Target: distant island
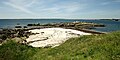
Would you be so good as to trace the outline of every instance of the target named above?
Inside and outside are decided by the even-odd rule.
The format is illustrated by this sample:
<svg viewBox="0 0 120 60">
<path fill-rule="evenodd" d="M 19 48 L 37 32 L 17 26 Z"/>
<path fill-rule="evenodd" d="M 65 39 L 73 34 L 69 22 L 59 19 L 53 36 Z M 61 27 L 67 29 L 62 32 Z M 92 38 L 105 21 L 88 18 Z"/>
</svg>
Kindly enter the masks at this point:
<svg viewBox="0 0 120 60">
<path fill-rule="evenodd" d="M 120 19 L 99 19 L 102 20 L 109 20 L 116 21 L 120 21 Z"/>
<path fill-rule="evenodd" d="M 41 24 L 40 23 L 36 24 L 28 24 L 26 25 L 30 27 L 34 27 L 38 28 L 36 27 L 43 28 L 50 27 L 48 28 L 57 27 L 66 28 L 79 29 L 91 29 L 97 27 L 105 27 L 105 25 L 101 24 L 92 23 L 84 22 L 74 21 L 76 22 L 67 22 L 55 23 Z"/>
</svg>

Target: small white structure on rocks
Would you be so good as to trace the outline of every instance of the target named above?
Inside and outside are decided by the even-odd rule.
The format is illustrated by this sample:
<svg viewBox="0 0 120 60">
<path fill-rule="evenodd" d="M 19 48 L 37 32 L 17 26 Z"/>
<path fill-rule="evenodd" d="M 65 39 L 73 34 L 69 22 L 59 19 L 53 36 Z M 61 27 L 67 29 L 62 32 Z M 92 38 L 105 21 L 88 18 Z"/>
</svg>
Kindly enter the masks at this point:
<svg viewBox="0 0 120 60">
<path fill-rule="evenodd" d="M 39 29 L 29 30 L 30 32 L 35 33 L 40 33 L 38 34 L 29 36 L 29 37 L 30 38 L 26 39 L 27 43 L 30 43 L 28 45 L 35 47 L 46 47 L 50 46 L 53 47 L 58 46 L 63 43 L 70 38 L 74 37 L 78 37 L 78 35 L 92 35 L 89 33 L 87 33 L 75 30 L 70 29 L 56 28 L 46 28 L 42 29 Z"/>
</svg>

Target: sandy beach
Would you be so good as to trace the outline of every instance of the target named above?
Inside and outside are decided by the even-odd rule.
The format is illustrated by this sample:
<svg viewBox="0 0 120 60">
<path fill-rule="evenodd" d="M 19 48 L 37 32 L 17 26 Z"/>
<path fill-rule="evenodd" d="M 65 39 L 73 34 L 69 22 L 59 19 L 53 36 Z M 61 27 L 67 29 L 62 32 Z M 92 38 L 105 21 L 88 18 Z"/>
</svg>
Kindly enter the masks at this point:
<svg viewBox="0 0 120 60">
<path fill-rule="evenodd" d="M 70 29 L 56 28 L 43 28 L 45 29 L 40 29 L 28 30 L 33 33 L 38 33 L 34 35 L 30 35 L 29 38 L 26 39 L 27 43 L 30 43 L 28 45 L 35 47 L 48 47 L 49 46 L 54 47 L 58 46 L 63 43 L 70 38 L 76 37 L 84 35 L 92 35 L 89 33 L 87 33 L 75 30 Z"/>
</svg>

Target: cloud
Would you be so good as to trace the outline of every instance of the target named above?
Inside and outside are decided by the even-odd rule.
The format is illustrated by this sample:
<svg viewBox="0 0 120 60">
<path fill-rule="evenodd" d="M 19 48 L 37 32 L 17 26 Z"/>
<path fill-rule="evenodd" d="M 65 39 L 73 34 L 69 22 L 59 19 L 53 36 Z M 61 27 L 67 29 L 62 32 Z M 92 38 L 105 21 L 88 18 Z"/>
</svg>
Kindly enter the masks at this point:
<svg viewBox="0 0 120 60">
<path fill-rule="evenodd" d="M 28 4 L 25 6 L 29 7 L 37 2 L 37 0 L 31 0 L 33 1 Z"/>
<path fill-rule="evenodd" d="M 4 8 L 2 7 L 0 7 L 0 8 Z"/>
<path fill-rule="evenodd" d="M 114 6 L 114 3 L 117 8 L 116 4 L 117 5 L 119 1 L 120 3 L 120 0 L 102 0 L 98 1 L 96 0 L 92 0 L 88 2 L 88 0 L 46 0 L 48 1 L 44 0 L 6 0 L 6 1 L 4 0 L 4 4 L 6 4 L 3 6 L 6 6 L 6 10 L 4 8 L 4 12 L 5 11 L 9 12 L 11 16 L 13 14 L 17 16 L 15 11 L 17 10 L 18 11 L 22 11 L 20 12 L 20 16 L 18 17 L 22 16 L 23 17 L 35 17 L 36 19 L 36 15 L 38 17 L 69 17 L 67 18 L 71 17 L 75 17 L 86 16 L 90 17 L 88 16 L 94 15 L 100 13 L 98 14 L 102 13 L 104 13 L 106 12 L 102 12 L 100 11 L 105 11 L 105 10 L 109 11 L 109 12 L 108 12 L 107 11 L 106 16 L 107 14 L 108 13 L 110 13 L 110 12 L 110 10 L 112 10 L 116 11 L 113 6 Z M 21 13 L 22 12 L 28 13 L 26 14 Z M 7 10 L 8 8 L 9 10 L 9 11 Z M 11 11 L 14 10 L 14 12 Z M 13 9 L 10 8 L 15 8 Z"/>
<path fill-rule="evenodd" d="M 77 11 L 82 11 L 80 10 L 86 8 L 85 4 L 75 1 L 71 0 L 72 1 L 68 0 L 64 1 L 64 0 L 63 1 L 57 0 L 47 0 L 49 1 L 41 0 L 9 0 L 3 3 L 14 8 L 18 10 L 26 13 L 29 14 L 37 16 L 42 16 L 40 15 L 49 16 L 54 16 L 65 15 L 63 16 L 67 15 L 65 16 L 72 15 L 73 15 L 77 13 Z M 33 13 L 36 12 L 38 13 Z"/>
<path fill-rule="evenodd" d="M 107 5 L 111 3 L 112 2 L 102 2 L 101 5 Z"/>
<path fill-rule="evenodd" d="M 8 2 L 21 6 L 28 7 L 36 3 L 38 0 L 9 0 Z"/>
<path fill-rule="evenodd" d="M 120 0 L 114 0 L 114 2 L 120 2 Z"/>
<path fill-rule="evenodd" d="M 44 6 L 43 8 L 42 6 L 44 5 L 41 5 L 40 7 L 42 7 L 39 11 L 46 12 L 57 13 L 62 14 L 62 13 L 66 14 L 67 12 L 67 14 L 76 12 L 81 10 L 85 8 L 86 8 L 86 4 L 82 4 L 78 2 L 66 2 L 68 3 L 64 2 L 60 3 L 59 2 L 57 3 L 52 3 L 54 4 L 50 3 L 48 4 L 50 5 L 45 5 Z"/>
<path fill-rule="evenodd" d="M 101 5 L 106 5 L 114 3 L 120 3 L 120 0 L 112 0 L 110 1 L 102 2 Z"/>
<path fill-rule="evenodd" d="M 17 5 L 13 3 L 7 2 L 3 2 L 3 3 L 16 9 L 23 12 L 33 15 L 35 15 L 35 13 L 33 13 L 33 12 L 29 10 L 24 7 Z"/>
</svg>

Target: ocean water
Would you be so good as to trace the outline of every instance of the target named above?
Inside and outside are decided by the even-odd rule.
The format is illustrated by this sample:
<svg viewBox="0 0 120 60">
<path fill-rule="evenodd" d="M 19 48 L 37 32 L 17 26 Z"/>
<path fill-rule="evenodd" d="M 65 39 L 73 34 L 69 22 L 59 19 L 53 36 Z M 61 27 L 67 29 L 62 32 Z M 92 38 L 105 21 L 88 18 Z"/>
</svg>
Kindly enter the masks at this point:
<svg viewBox="0 0 120 60">
<path fill-rule="evenodd" d="M 74 22 L 76 20 L 70 20 L 56 19 L 0 19 L 0 28 L 14 28 L 16 26 L 14 25 L 20 24 L 22 26 L 26 26 L 28 24 L 38 23 L 43 24 L 49 23 L 53 23 L 66 22 Z"/>
<path fill-rule="evenodd" d="M 90 22 L 102 24 L 106 25 L 106 27 L 102 27 L 94 29 L 92 30 L 95 30 L 103 32 L 109 32 L 116 31 L 120 30 L 120 21 L 116 21 L 106 20 L 90 20 L 78 19 L 74 20 L 76 19 L 0 19 L 0 28 L 13 28 L 16 26 L 14 25 L 20 24 L 22 26 L 26 26 L 27 24 L 34 23 L 38 23 L 42 24 L 49 23 L 53 23 L 66 22 L 73 22 L 77 21 L 84 22 Z"/>
</svg>

